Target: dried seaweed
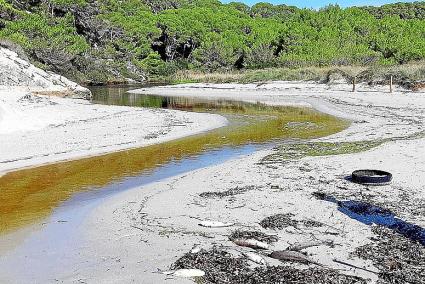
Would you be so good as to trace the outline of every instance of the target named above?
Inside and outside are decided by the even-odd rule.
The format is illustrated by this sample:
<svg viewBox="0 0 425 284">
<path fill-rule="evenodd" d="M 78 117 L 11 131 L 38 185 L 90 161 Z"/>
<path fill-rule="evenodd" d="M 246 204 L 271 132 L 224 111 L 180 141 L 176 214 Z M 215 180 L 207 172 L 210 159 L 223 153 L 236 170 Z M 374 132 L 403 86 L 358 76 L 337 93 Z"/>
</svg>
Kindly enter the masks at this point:
<svg viewBox="0 0 425 284">
<path fill-rule="evenodd" d="M 371 229 L 377 236 L 374 242 L 358 248 L 353 254 L 364 259 L 372 260 L 374 264 L 380 271 L 378 284 L 390 283 L 395 284 L 416 283 L 414 284 L 425 283 L 425 247 L 419 243 L 408 239 L 397 233 L 387 228 L 375 226 Z"/>
<path fill-rule="evenodd" d="M 238 187 L 232 188 L 228 190 L 224 191 L 208 192 L 204 192 L 198 195 L 201 197 L 204 198 L 222 198 L 230 196 L 232 196 L 245 193 L 246 192 L 255 189 L 255 186 L 250 185 L 252 186 Z"/>
<path fill-rule="evenodd" d="M 297 269 L 284 266 L 270 266 L 266 268 L 259 267 L 254 269 L 249 275 L 244 275 L 245 277 L 242 281 L 233 283 L 243 283 L 252 284 L 256 283 L 269 284 L 298 284 L 303 283 L 326 284 L 363 284 L 368 282 L 358 277 L 341 274 L 333 270 L 314 268 L 316 269 Z"/>
<path fill-rule="evenodd" d="M 205 272 L 206 274 L 203 278 L 202 283 L 240 283 L 238 282 L 234 282 L 237 277 L 249 273 L 249 265 L 247 259 L 240 257 L 234 257 L 229 253 L 214 246 L 210 251 L 202 250 L 197 253 L 187 253 L 175 262 L 171 267 L 171 269 L 199 269 Z"/>
<path fill-rule="evenodd" d="M 309 227 L 322 227 L 323 225 L 323 223 L 317 221 L 311 220 L 302 220 L 304 221 L 300 221 L 302 222 L 304 226 Z"/>
<path fill-rule="evenodd" d="M 252 284 L 256 283 L 269 284 L 277 284 L 281 283 L 294 284 L 306 283 L 325 284 L 363 284 L 367 281 L 357 277 L 340 274 L 334 270 L 320 268 L 308 269 L 298 269 L 286 266 L 278 266 L 258 267 L 251 269 L 247 259 L 240 257 L 235 257 L 231 254 L 216 247 L 208 251 L 203 250 L 195 254 L 189 252 L 179 259 L 172 265 L 171 269 L 200 269 L 206 273 L 204 277 L 197 279 L 198 283 L 210 284 L 215 283 L 240 284 Z"/>
<path fill-rule="evenodd" d="M 278 214 L 267 217 L 263 219 L 260 223 L 260 225 L 264 228 L 274 229 L 278 229 L 280 230 L 290 226 L 295 227 L 297 226 L 298 222 L 298 221 L 291 219 L 294 215 L 290 213 L 286 214 Z"/>
<path fill-rule="evenodd" d="M 269 244 L 278 241 L 278 237 L 274 235 L 269 235 L 262 232 L 256 231 L 245 231 L 237 230 L 233 232 L 232 233 L 229 237 L 230 240 L 241 239 L 254 239 L 258 241 L 267 243 Z"/>
</svg>

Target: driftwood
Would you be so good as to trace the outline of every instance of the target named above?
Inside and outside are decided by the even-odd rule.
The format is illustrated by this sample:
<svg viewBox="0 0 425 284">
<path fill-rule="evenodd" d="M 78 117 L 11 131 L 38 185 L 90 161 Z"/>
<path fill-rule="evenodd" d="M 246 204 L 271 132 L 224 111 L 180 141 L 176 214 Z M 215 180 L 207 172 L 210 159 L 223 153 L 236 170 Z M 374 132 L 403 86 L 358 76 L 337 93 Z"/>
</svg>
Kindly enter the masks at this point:
<svg viewBox="0 0 425 284">
<path fill-rule="evenodd" d="M 376 274 L 378 275 L 379 273 L 368 269 L 357 266 L 346 262 L 335 259 L 333 259 L 334 262 L 344 265 L 357 269 L 365 271 Z"/>
</svg>

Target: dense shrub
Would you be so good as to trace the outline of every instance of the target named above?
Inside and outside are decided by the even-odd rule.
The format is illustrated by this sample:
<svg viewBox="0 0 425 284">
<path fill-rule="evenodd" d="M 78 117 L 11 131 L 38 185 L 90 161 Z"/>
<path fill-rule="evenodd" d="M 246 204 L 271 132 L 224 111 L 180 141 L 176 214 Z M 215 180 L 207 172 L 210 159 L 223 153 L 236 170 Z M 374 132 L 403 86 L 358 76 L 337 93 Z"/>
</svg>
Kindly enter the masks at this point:
<svg viewBox="0 0 425 284">
<path fill-rule="evenodd" d="M 135 62 L 152 75 L 161 76 L 182 68 L 196 68 L 209 71 L 219 69 L 248 68 L 324 66 L 337 65 L 369 65 L 374 64 L 389 65 L 400 64 L 425 59 L 425 3 L 421 2 L 386 5 L 379 7 L 355 7 L 343 9 L 333 4 L 319 10 L 301 9 L 292 6 L 258 3 L 252 7 L 236 2 L 223 4 L 215 0 L 112 0 L 92 1 L 46 0 L 34 1 L 0 0 L 0 38 L 10 40 L 19 44 L 31 55 L 40 50 L 60 50 L 72 56 L 102 55 L 102 59 Z"/>
</svg>

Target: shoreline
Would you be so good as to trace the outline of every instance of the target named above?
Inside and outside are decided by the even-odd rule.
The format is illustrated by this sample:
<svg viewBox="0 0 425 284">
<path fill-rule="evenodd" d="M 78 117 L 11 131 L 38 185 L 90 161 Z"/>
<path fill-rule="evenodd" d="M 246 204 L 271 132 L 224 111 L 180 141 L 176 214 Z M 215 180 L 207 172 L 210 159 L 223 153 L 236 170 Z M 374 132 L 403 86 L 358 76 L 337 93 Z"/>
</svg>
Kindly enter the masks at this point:
<svg viewBox="0 0 425 284">
<path fill-rule="evenodd" d="M 207 250 L 214 244 L 229 247 L 235 246 L 228 240 L 228 236 L 234 229 L 250 229 L 278 235 L 279 240 L 273 247 L 281 250 L 298 241 L 309 241 L 310 235 L 320 239 L 332 239 L 338 246 L 332 249 L 321 246 L 307 250 L 313 259 L 332 268 L 341 269 L 346 273 L 376 280 L 376 275 L 333 263 L 331 259 L 336 258 L 376 271 L 371 260 L 365 260 L 349 255 L 361 246 L 373 243 L 371 227 L 360 223 L 340 213 L 334 205 L 312 198 L 311 194 L 317 190 L 349 199 L 356 199 L 365 196 L 372 202 L 385 204 L 405 220 L 424 226 L 425 217 L 417 211 L 425 196 L 421 186 L 425 181 L 425 157 L 413 155 L 425 146 L 425 138 L 398 141 L 397 137 L 425 131 L 425 93 L 403 93 L 397 91 L 391 95 L 380 92 L 352 93 L 340 89 L 348 86 L 336 86 L 331 89 L 327 86 L 298 83 L 273 82 L 266 85 L 274 90 L 246 90 L 230 85 L 234 90 L 219 88 L 211 93 L 200 84 L 193 88 L 188 85 L 149 88 L 139 91 L 148 94 L 210 96 L 266 102 L 271 104 L 300 103 L 314 104 L 318 107 L 353 118 L 354 122 L 349 128 L 339 133 L 312 141 L 334 143 L 387 139 L 391 141 L 359 153 L 291 159 L 282 164 L 261 165 L 259 161 L 271 154 L 277 154 L 276 150 L 264 150 L 217 165 L 204 168 L 126 191 L 102 201 L 76 229 L 78 246 L 67 252 L 74 272 L 58 269 L 54 277 L 66 283 L 73 283 L 81 279 L 88 281 L 128 282 L 133 281 L 164 282 L 167 276 L 151 272 L 158 269 L 165 270 L 176 260 L 187 252 L 196 244 Z M 374 167 L 391 171 L 394 175 L 394 183 L 380 187 L 366 187 L 352 183 L 342 178 L 353 170 L 361 167 Z M 295 228 L 280 230 L 263 229 L 258 224 L 261 219 L 277 213 L 292 213 L 295 220 L 313 220 L 329 227 L 312 229 L 304 228 L 306 235 Z M 221 192 L 233 188 L 250 186 L 254 189 L 230 198 L 218 199 L 202 198 L 199 194 L 205 192 Z M 197 225 L 202 219 L 237 223 L 234 227 L 215 229 L 202 228 Z M 49 275 L 20 275 L 20 277 L 34 277 L 49 282 Z M 173 283 L 193 283 L 192 281 L 180 278 L 173 278 Z M 333 235 L 325 233 L 332 227 Z M 415 179 L 411 178 L 411 171 L 415 172 Z"/>
<path fill-rule="evenodd" d="M 253 103 L 258 102 L 271 105 L 294 106 L 306 106 L 327 114 L 353 121 L 352 125 L 344 131 L 330 137 L 322 138 L 346 141 L 367 140 L 402 137 L 420 131 L 424 128 L 420 125 L 422 117 L 406 119 L 417 127 L 407 127 L 407 125 L 399 129 L 386 121 L 385 113 L 379 116 L 366 113 L 368 117 L 357 111 L 353 111 L 353 108 L 365 109 L 369 113 L 368 108 L 375 106 L 381 113 L 385 108 L 398 109 L 392 105 L 397 105 L 400 111 L 416 112 L 418 108 L 423 112 L 425 108 L 425 92 L 411 92 L 399 87 L 395 88 L 393 93 L 388 93 L 387 88 L 382 86 L 372 87 L 362 84 L 358 84 L 356 92 L 351 92 L 350 84 L 321 84 L 312 82 L 290 81 L 274 81 L 269 83 L 259 84 L 237 84 L 229 83 L 224 84 L 196 83 L 146 88 L 129 91 L 134 94 L 146 94 L 170 96 L 196 96 L 213 99 L 228 99 L 241 100 Z M 397 119 L 394 113 L 387 116 L 389 120 Z M 344 138 L 348 134 L 348 140 Z M 382 129 L 384 125 L 387 129 Z"/>
<path fill-rule="evenodd" d="M 21 124 L 22 131 L 15 131 L 7 129 L 0 131 L 0 140 L 6 151 L 0 153 L 0 177 L 10 172 L 56 163 L 103 155 L 110 153 L 148 146 L 209 131 L 227 125 L 227 120 L 219 115 L 169 110 L 100 105 L 81 100 L 46 96 L 30 95 L 27 103 L 21 103 L 32 90 L 26 91 L 19 89 L 10 88 L 0 90 L 0 106 L 10 113 L 9 117 L 5 115 L 3 123 Z M 31 126 L 30 120 L 38 122 Z"/>
</svg>

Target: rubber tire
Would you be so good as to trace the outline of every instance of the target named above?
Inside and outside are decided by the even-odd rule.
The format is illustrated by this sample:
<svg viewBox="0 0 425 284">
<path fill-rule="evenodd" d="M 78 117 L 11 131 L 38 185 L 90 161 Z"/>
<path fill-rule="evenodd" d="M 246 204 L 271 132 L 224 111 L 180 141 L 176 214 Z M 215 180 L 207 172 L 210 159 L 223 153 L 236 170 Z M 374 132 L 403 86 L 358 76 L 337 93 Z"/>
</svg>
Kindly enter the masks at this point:
<svg viewBox="0 0 425 284">
<path fill-rule="evenodd" d="M 382 184 L 386 184 L 392 181 L 392 174 L 388 172 L 380 170 L 371 170 L 367 169 L 365 170 L 357 170 L 352 173 L 352 181 L 357 183 L 364 184 L 376 184 L 374 185 Z"/>
</svg>

